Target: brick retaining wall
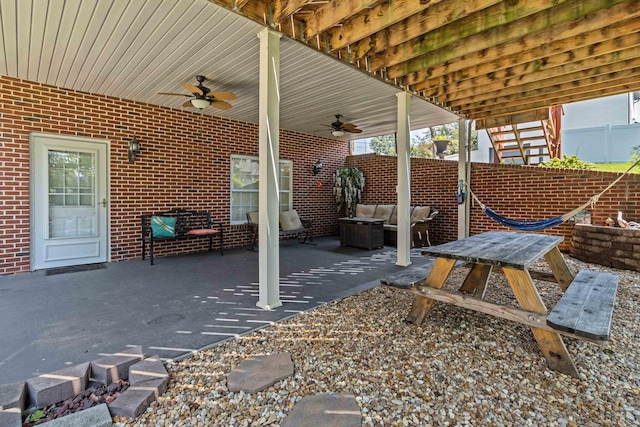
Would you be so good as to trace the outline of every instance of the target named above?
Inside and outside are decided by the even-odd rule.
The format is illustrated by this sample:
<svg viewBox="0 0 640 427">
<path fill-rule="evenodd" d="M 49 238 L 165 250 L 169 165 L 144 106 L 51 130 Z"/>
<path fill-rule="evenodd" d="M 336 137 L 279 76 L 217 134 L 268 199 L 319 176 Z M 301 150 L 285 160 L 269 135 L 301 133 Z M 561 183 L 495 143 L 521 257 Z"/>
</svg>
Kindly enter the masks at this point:
<svg viewBox="0 0 640 427">
<path fill-rule="evenodd" d="M 609 267 L 636 271 L 640 271 L 640 230 L 582 224 L 575 224 L 573 231 L 570 252 L 571 256 L 586 262 L 598 264 Z"/>
</svg>

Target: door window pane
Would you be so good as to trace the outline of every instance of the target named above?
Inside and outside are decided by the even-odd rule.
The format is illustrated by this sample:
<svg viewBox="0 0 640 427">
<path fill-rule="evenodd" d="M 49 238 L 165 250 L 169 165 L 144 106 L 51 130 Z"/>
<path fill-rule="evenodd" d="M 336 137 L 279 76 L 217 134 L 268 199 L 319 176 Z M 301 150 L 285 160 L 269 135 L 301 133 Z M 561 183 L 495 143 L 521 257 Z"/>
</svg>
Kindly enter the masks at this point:
<svg viewBox="0 0 640 427">
<path fill-rule="evenodd" d="M 49 238 L 96 236 L 96 187 L 95 176 L 96 161 L 95 154 L 69 151 L 52 150 L 48 152 L 49 160 L 48 184 L 49 192 Z"/>
</svg>

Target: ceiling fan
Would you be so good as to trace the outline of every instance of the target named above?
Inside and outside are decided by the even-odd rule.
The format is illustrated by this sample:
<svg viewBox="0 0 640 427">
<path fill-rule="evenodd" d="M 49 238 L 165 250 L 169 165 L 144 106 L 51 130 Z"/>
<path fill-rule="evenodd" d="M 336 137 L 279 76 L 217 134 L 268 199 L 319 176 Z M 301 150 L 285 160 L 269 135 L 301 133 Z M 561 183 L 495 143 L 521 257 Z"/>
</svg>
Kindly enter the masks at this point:
<svg viewBox="0 0 640 427">
<path fill-rule="evenodd" d="M 183 103 L 183 107 L 195 107 L 199 109 L 203 109 L 210 105 L 211 107 L 223 110 L 227 110 L 233 107 L 232 105 L 225 101 L 229 101 L 237 99 L 235 95 L 231 92 L 213 92 L 202 84 L 207 78 L 201 75 L 197 75 L 196 78 L 199 82 L 197 86 L 184 82 L 181 84 L 192 94 L 190 95 L 173 93 L 159 93 L 160 95 L 181 96 L 191 97 L 194 98 Z"/>
<path fill-rule="evenodd" d="M 352 133 L 361 133 L 363 130 L 358 129 L 356 125 L 349 123 L 342 123 L 340 120 L 341 115 L 336 113 L 336 121 L 328 125 L 323 125 L 333 129 L 332 134 L 337 137 L 344 136 L 345 132 Z"/>
</svg>

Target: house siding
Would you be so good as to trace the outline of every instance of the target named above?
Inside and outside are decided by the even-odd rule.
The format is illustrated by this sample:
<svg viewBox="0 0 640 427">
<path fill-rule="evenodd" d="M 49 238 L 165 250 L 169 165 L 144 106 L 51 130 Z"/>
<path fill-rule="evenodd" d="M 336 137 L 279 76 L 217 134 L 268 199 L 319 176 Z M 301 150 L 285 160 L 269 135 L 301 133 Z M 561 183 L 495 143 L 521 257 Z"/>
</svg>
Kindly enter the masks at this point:
<svg viewBox="0 0 640 427">
<path fill-rule="evenodd" d="M 36 132 L 96 138 L 110 141 L 109 192 L 111 261 L 140 259 L 140 215 L 175 208 L 207 210 L 225 226 L 225 247 L 248 245 L 248 234 L 244 225 L 230 225 L 230 156 L 234 154 L 258 156 L 258 126 L 203 114 L 75 91 L 7 77 L 0 77 L 1 150 L 0 163 L 0 249 L 0 275 L 30 271 L 30 166 L 29 133 Z M 337 215 L 332 193 L 332 172 L 343 163 L 348 151 L 348 142 L 281 130 L 280 135 L 280 158 L 293 160 L 293 206 L 304 219 L 315 219 L 314 235 L 335 234 Z M 161 255 L 206 249 L 204 238 L 186 241 L 164 242 L 156 248 L 156 255 Z M 142 149 L 134 164 L 127 160 L 128 140 L 134 136 L 141 142 Z M 319 175 L 313 176 L 313 166 L 319 158 L 325 166 Z"/>
</svg>

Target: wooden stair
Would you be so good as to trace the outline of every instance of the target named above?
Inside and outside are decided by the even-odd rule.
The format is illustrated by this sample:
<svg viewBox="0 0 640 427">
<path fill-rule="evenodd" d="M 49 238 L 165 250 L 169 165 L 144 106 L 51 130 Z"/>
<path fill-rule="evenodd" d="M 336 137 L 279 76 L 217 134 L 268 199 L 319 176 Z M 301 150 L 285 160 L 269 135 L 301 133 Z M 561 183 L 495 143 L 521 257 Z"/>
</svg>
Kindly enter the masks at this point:
<svg viewBox="0 0 640 427">
<path fill-rule="evenodd" d="M 515 124 L 510 124 L 499 127 L 486 129 L 488 135 L 500 163 L 504 163 L 523 164 L 528 165 L 537 164 L 550 159 L 552 155 L 551 136 L 549 132 L 553 125 L 551 120 L 541 120 L 536 122 L 532 122 Z"/>
</svg>

